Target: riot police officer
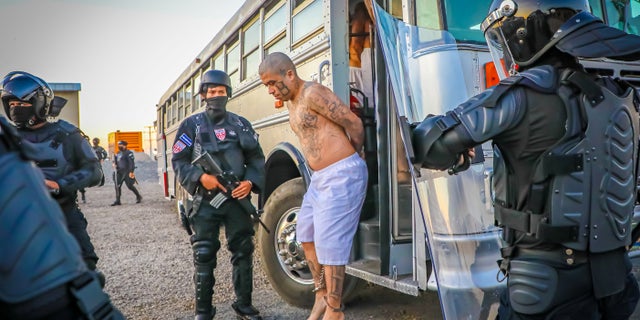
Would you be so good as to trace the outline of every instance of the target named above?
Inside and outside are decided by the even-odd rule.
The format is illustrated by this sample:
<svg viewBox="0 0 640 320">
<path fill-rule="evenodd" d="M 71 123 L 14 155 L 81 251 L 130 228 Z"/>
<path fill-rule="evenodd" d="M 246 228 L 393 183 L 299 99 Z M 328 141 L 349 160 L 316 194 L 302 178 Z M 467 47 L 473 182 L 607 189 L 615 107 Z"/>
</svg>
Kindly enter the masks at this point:
<svg viewBox="0 0 640 320">
<path fill-rule="evenodd" d="M 636 196 L 635 189 L 638 162 L 639 102 L 634 88 L 622 80 L 588 74 L 576 58 L 608 58 L 622 60 L 640 59 L 640 38 L 609 27 L 591 14 L 587 0 L 494 0 L 481 26 L 502 80 L 498 85 L 472 98 L 446 114 L 428 117 L 414 129 L 412 138 L 417 162 L 424 167 L 456 172 L 468 167 L 467 149 L 492 139 L 494 149 L 495 221 L 503 230 L 504 244 L 500 269 L 507 278 L 507 287 L 501 299 L 499 319 L 627 319 L 633 312 L 639 297 L 637 282 L 630 273 L 631 267 L 625 247 L 631 244 L 631 219 Z"/>
<path fill-rule="evenodd" d="M 0 116 L 0 181 L 0 194 L 6 195 L 0 198 L 0 226 L 3 230 L 0 247 L 0 319 L 23 319 L 27 320 L 48 319 L 74 320 L 79 319 L 106 319 L 115 320 L 124 319 L 121 313 L 113 307 L 107 294 L 103 292 L 96 274 L 87 269 L 77 242 L 68 231 L 60 208 L 50 196 L 43 183 L 44 176 L 28 162 L 27 154 L 31 154 L 35 150 L 27 151 L 28 144 L 23 142 L 16 131 L 4 117 Z M 13 230 L 18 232 L 9 232 L 8 227 Z"/>
<path fill-rule="evenodd" d="M 246 119 L 226 110 L 226 104 L 232 92 L 229 76 L 221 70 L 210 70 L 203 74 L 200 89 L 200 96 L 206 103 L 206 110 L 186 118 L 179 127 L 173 147 L 172 165 L 182 186 L 194 196 L 193 207 L 189 208 L 187 214 L 194 234 L 190 237 L 194 256 L 196 297 L 196 319 L 211 319 L 215 314 L 215 309 L 212 305 L 213 286 L 215 282 L 213 272 L 217 262 L 216 255 L 220 247 L 219 236 L 220 225 L 224 225 L 229 250 L 232 254 L 233 278 L 236 300 L 231 306 L 242 319 L 262 319 L 258 311 L 252 305 L 252 264 L 254 247 L 252 238 L 254 234 L 253 222 L 249 214 L 244 211 L 236 200 L 250 197 L 250 191 L 259 192 L 264 182 L 264 156 L 255 132 Z M 231 172 L 239 179 L 239 183 L 231 193 L 232 198 L 224 202 L 217 208 L 210 203 L 218 193 L 227 191 L 215 175 L 205 172 L 201 166 L 193 165 L 191 161 L 205 152 L 209 153 L 221 166 L 223 170 Z"/>
<path fill-rule="evenodd" d="M 100 139 L 96 137 L 92 139 L 92 141 L 93 146 L 92 147 L 101 165 L 105 159 L 107 159 L 108 155 L 105 149 L 99 145 L 100 143 Z M 86 203 L 86 192 L 85 188 L 80 188 L 79 191 L 81 195 L 81 199 L 83 203 Z M 101 180 L 98 186 L 103 186 L 105 182 L 104 172 L 102 176 Z"/>
<path fill-rule="evenodd" d="M 110 205 L 112 206 L 121 205 L 121 187 L 123 182 L 126 184 L 127 188 L 135 194 L 136 198 L 136 203 L 140 203 L 142 201 L 142 197 L 134 184 L 136 180 L 134 172 L 135 168 L 135 157 L 132 151 L 127 148 L 129 142 L 122 140 L 117 143 L 119 151 L 114 157 L 114 163 L 113 165 L 115 169 L 114 176 L 115 189 L 116 193 L 116 201 Z"/>
<path fill-rule="evenodd" d="M 98 259 L 87 231 L 87 222 L 77 203 L 77 189 L 98 185 L 102 176 L 100 164 L 88 141 L 84 138 L 84 134 L 75 126 L 63 120 L 49 122 L 46 118 L 57 117 L 65 103 L 65 99 L 55 96 L 53 91 L 45 81 L 27 72 L 15 71 L 6 75 L 2 82 L 2 92 L 0 96 L 6 113 L 13 122 L 24 139 L 24 143 L 33 145 L 35 152 L 29 154 L 30 159 L 34 161 L 44 174 L 44 183 L 64 213 L 69 231 L 77 240 L 82 250 L 82 255 L 89 269 L 95 270 Z"/>
</svg>

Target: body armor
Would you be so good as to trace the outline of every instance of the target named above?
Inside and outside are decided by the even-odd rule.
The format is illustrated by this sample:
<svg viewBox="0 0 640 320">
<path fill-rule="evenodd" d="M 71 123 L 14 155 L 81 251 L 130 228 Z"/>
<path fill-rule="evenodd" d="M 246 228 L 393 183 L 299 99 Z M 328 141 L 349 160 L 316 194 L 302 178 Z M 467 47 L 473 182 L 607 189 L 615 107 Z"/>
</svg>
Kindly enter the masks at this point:
<svg viewBox="0 0 640 320">
<path fill-rule="evenodd" d="M 624 92 L 620 97 L 582 72 L 566 69 L 559 77 L 558 94 L 562 100 L 567 113 L 566 132 L 563 138 L 540 156 L 534 167 L 528 199 L 529 207 L 522 210 L 509 209 L 516 199 L 502 198 L 504 187 L 510 183 L 508 174 L 500 169 L 507 167 L 501 163 L 501 155 L 496 156 L 496 219 L 501 226 L 527 233 L 544 242 L 558 243 L 568 248 L 599 253 L 622 247 L 630 243 L 631 219 L 635 202 L 635 180 L 638 158 L 638 111 L 636 105 L 634 90 L 626 84 L 620 84 Z M 519 83 L 535 89 L 526 71 L 520 75 L 528 79 Z"/>
</svg>

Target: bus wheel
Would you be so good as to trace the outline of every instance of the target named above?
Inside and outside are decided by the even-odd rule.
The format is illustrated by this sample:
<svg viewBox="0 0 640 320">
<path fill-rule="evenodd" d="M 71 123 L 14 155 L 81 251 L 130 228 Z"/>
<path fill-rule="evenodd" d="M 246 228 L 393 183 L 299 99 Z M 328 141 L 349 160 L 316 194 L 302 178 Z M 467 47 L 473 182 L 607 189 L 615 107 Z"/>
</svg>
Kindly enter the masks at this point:
<svg viewBox="0 0 640 320">
<path fill-rule="evenodd" d="M 271 194 L 264 207 L 264 222 L 272 232 L 268 234 L 263 228 L 259 228 L 258 242 L 267 277 L 274 288 L 281 298 L 291 305 L 303 308 L 310 308 L 314 301 L 314 295 L 312 291 L 314 287 L 313 279 L 307 264 L 301 244 L 295 238 L 297 215 L 301 206 L 303 196 L 306 189 L 302 177 L 287 181 L 280 186 Z M 361 283 L 357 278 L 347 275 L 344 285 L 343 300 L 347 302 L 349 297 Z"/>
</svg>

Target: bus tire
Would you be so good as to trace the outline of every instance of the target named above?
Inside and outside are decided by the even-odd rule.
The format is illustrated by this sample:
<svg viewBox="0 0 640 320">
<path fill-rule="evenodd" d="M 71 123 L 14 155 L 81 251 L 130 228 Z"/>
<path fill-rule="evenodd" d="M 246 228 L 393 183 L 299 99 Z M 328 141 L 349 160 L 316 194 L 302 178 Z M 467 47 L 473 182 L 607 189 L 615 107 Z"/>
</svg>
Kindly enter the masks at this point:
<svg viewBox="0 0 640 320">
<path fill-rule="evenodd" d="M 284 183 L 275 190 L 268 199 L 264 207 L 263 221 L 272 232 L 267 233 L 263 228 L 259 228 L 258 237 L 258 244 L 266 275 L 272 287 L 284 301 L 291 305 L 302 308 L 312 308 L 315 294 L 311 291 L 314 289 L 313 279 L 304 259 L 301 245 L 294 241 L 296 216 L 301 206 L 303 196 L 306 189 L 302 178 L 295 178 Z M 347 302 L 364 282 L 357 278 L 347 275 L 343 287 L 343 302 Z M 286 254 L 281 251 L 285 250 Z"/>
</svg>

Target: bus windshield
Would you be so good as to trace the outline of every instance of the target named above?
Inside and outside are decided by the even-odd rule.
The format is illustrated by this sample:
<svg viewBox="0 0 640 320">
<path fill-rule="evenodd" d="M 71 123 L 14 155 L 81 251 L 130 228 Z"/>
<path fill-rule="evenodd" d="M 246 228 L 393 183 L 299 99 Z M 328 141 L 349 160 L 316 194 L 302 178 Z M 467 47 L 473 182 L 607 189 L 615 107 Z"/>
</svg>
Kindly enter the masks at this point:
<svg viewBox="0 0 640 320">
<path fill-rule="evenodd" d="M 485 0 L 470 1 L 462 0 L 446 0 L 444 1 L 430 0 L 428 1 L 416 1 L 416 24 L 420 27 L 431 29 L 440 30 L 445 29 L 454 36 L 457 41 L 464 42 L 484 43 L 485 39 L 480 29 L 480 23 L 485 19 L 491 0 Z M 445 11 L 440 14 L 440 10 Z M 445 22 L 440 20 L 445 18 Z"/>
</svg>

